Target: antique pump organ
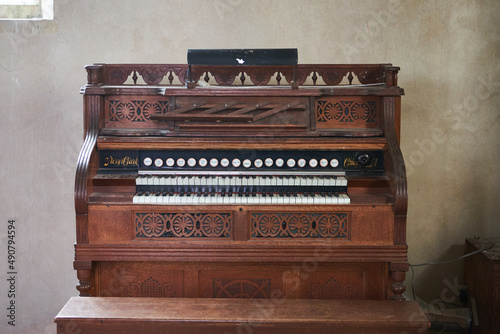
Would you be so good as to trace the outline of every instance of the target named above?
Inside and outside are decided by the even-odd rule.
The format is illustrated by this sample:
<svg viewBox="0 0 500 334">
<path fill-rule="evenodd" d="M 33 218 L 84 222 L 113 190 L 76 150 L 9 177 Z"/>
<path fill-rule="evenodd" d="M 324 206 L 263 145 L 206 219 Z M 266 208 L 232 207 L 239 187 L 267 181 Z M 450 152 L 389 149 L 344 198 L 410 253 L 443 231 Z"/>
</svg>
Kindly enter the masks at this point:
<svg viewBox="0 0 500 334">
<path fill-rule="evenodd" d="M 403 299 L 405 273 L 408 268 L 405 236 L 407 203 L 405 167 L 399 144 L 401 88 L 397 86 L 398 67 L 388 64 L 330 65 L 297 65 L 295 50 L 228 50 L 222 51 L 190 50 L 187 65 L 97 64 L 87 66 L 88 82 L 83 88 L 85 140 L 78 160 L 75 191 L 77 235 L 74 266 L 79 280 L 80 296 L 219 298 L 357 299 Z M 239 61 L 235 64 L 224 62 L 225 58 Z"/>
</svg>

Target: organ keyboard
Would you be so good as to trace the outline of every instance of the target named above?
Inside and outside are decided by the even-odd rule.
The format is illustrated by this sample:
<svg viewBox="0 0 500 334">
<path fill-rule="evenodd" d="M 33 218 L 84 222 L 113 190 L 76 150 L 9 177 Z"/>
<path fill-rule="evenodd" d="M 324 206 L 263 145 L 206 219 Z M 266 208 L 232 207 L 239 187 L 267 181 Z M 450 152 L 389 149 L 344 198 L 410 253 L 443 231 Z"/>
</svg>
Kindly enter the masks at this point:
<svg viewBox="0 0 500 334">
<path fill-rule="evenodd" d="M 78 289 L 82 296 L 234 298 L 351 299 L 402 299 L 404 274 L 408 267 L 405 237 L 407 199 L 404 163 L 399 146 L 400 98 L 404 91 L 396 85 L 398 68 L 389 64 L 369 65 L 302 65 L 286 64 L 242 65 L 189 64 L 185 65 L 99 64 L 87 66 L 88 84 L 81 89 L 84 96 L 85 141 L 78 162 L 75 187 L 77 234 L 74 265 L 79 279 Z"/>
</svg>

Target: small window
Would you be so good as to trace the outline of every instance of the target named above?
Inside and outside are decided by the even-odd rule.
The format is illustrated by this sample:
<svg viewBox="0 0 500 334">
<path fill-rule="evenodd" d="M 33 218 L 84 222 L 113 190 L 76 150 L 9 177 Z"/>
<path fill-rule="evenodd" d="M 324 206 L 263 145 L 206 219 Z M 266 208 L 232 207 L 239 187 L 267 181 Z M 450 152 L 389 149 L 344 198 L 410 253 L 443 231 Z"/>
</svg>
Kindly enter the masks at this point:
<svg viewBox="0 0 500 334">
<path fill-rule="evenodd" d="M 0 0 L 0 20 L 53 20 L 53 0 Z"/>
</svg>

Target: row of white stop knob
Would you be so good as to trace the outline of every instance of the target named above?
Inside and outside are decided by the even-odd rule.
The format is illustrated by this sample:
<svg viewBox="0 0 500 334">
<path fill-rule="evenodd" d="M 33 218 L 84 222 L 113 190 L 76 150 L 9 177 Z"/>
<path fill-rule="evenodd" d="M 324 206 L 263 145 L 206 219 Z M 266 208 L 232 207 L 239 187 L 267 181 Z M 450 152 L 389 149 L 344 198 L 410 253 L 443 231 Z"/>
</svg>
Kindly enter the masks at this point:
<svg viewBox="0 0 500 334">
<path fill-rule="evenodd" d="M 279 158 L 275 160 L 271 158 L 267 158 L 263 161 L 262 159 L 256 159 L 252 162 L 249 158 L 242 161 L 235 157 L 231 162 L 226 158 L 219 159 L 213 158 L 208 161 L 205 157 L 198 160 L 194 158 L 190 158 L 186 161 L 183 157 L 176 160 L 172 158 L 168 158 L 164 161 L 161 157 L 154 160 L 154 165 L 159 168 L 163 166 L 164 164 L 169 167 L 173 167 L 176 165 L 183 168 L 186 164 L 190 167 L 194 167 L 198 164 L 201 167 L 206 167 L 209 163 L 211 167 L 217 167 L 219 164 L 223 167 L 227 167 L 231 164 L 233 167 L 237 168 L 242 165 L 245 168 L 249 168 L 253 166 L 257 168 L 260 168 L 264 166 L 269 167 L 275 166 L 280 167 L 284 166 L 285 162 L 283 159 Z M 302 158 L 297 160 L 291 158 L 286 161 L 286 165 L 291 168 L 297 166 L 301 168 L 306 167 L 307 164 L 312 168 L 316 168 L 318 165 L 324 168 L 330 166 L 335 169 L 339 164 L 339 160 L 334 158 L 329 160 L 325 158 L 318 160 L 313 158 L 308 161 Z M 144 166 L 151 166 L 153 163 L 153 158 L 147 157 L 143 159 Z"/>
</svg>

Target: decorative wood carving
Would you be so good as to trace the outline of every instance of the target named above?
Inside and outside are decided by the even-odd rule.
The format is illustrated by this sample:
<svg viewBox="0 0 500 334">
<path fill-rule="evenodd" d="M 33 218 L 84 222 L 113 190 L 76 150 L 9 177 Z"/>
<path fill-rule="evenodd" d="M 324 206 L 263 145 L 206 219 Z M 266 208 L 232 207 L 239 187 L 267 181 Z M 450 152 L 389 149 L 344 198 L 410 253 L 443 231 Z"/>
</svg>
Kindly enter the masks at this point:
<svg viewBox="0 0 500 334">
<path fill-rule="evenodd" d="M 354 101 L 341 101 L 334 103 L 319 100 L 321 101 L 317 101 L 317 122 L 326 122 L 333 120 L 342 123 L 359 121 L 370 122 L 374 122 L 376 114 L 376 101 L 370 101 L 363 103 L 358 103 Z"/>
<path fill-rule="evenodd" d="M 196 82 L 202 80 L 209 82 L 212 77 L 219 86 L 254 84 L 258 86 L 275 85 L 290 85 L 294 87 L 301 85 L 319 85 L 319 76 L 326 86 L 337 86 L 346 78 L 350 86 L 355 76 L 361 84 L 374 84 L 378 83 L 393 86 L 397 86 L 397 71 L 400 69 L 389 64 L 375 65 L 343 65 L 305 64 L 282 66 L 234 66 L 192 65 L 191 69 L 187 64 L 125 64 L 121 65 L 109 64 L 96 64 L 87 66 L 88 76 L 88 85 L 123 85 L 131 77 L 133 85 L 137 85 L 141 77 L 145 84 L 153 86 L 162 85 L 170 86 L 175 85 L 187 85 L 191 88 L 195 88 Z M 308 82 L 309 76 L 313 82 Z"/>
<path fill-rule="evenodd" d="M 214 238 L 231 238 L 231 213 L 197 213 L 193 214 L 189 213 L 135 213 L 134 217 L 135 227 L 135 238 L 149 238 L 153 239 L 164 238 L 186 238 L 191 237 Z"/>
<path fill-rule="evenodd" d="M 327 128 L 375 128 L 379 126 L 380 112 L 380 102 L 378 98 L 353 96 L 351 97 L 330 97 L 320 98 L 316 100 L 316 127 L 320 129 Z"/>
<path fill-rule="evenodd" d="M 322 284 L 318 283 L 312 284 L 310 286 L 310 290 L 309 294 L 311 298 L 316 299 L 351 299 L 354 295 L 354 284 L 350 282 L 341 282 L 332 277 Z"/>
<path fill-rule="evenodd" d="M 107 128 L 154 128 L 158 126 L 151 118 L 152 115 L 165 115 L 168 113 L 169 105 L 169 97 L 161 96 L 126 95 L 120 96 L 112 95 L 105 98 L 105 122 Z"/>
<path fill-rule="evenodd" d="M 214 279 L 213 284 L 214 298 L 232 298 L 255 299 L 268 299 L 271 294 L 271 279 Z"/>
<path fill-rule="evenodd" d="M 403 294 L 406 290 L 406 286 L 404 285 L 405 273 L 404 271 L 392 271 L 391 273 L 391 277 L 393 282 L 391 285 L 391 291 L 393 292 L 393 296 L 390 298 L 393 300 L 405 300 L 405 298 Z"/>
<path fill-rule="evenodd" d="M 286 237 L 299 238 L 324 238 L 349 239 L 349 212 L 339 212 L 337 213 L 327 213 L 323 214 L 309 213 L 252 213 L 252 238 L 258 238 Z"/>
<path fill-rule="evenodd" d="M 104 66 L 105 84 L 112 85 L 123 85 L 132 73 L 133 84 L 137 84 L 139 74 L 147 85 L 157 85 L 161 83 L 166 75 L 170 86 L 171 86 L 176 78 L 183 86 L 186 81 L 188 66 L 186 65 L 159 65 L 147 64 L 143 65 L 139 64 L 135 65 L 113 65 L 107 64 L 102 66 Z"/>
<path fill-rule="evenodd" d="M 133 282 L 129 284 L 130 296 L 135 297 L 176 297 L 176 291 L 175 291 L 172 283 L 162 283 L 152 277 L 150 277 L 145 280 L 141 282 Z"/>
<path fill-rule="evenodd" d="M 129 102 L 125 102 L 118 100 L 107 100 L 107 111 L 110 122 L 118 122 L 124 120 L 132 122 L 145 122 L 150 119 L 151 114 L 155 113 L 160 114 L 166 114 L 168 110 L 168 101 L 163 101 L 151 102 L 143 100 L 132 100 Z"/>
<path fill-rule="evenodd" d="M 91 271 L 90 269 L 87 269 L 83 270 L 77 270 L 77 275 L 79 282 L 76 288 L 79 292 L 81 297 L 90 296 L 90 291 L 92 287 L 91 280 Z"/>
</svg>

